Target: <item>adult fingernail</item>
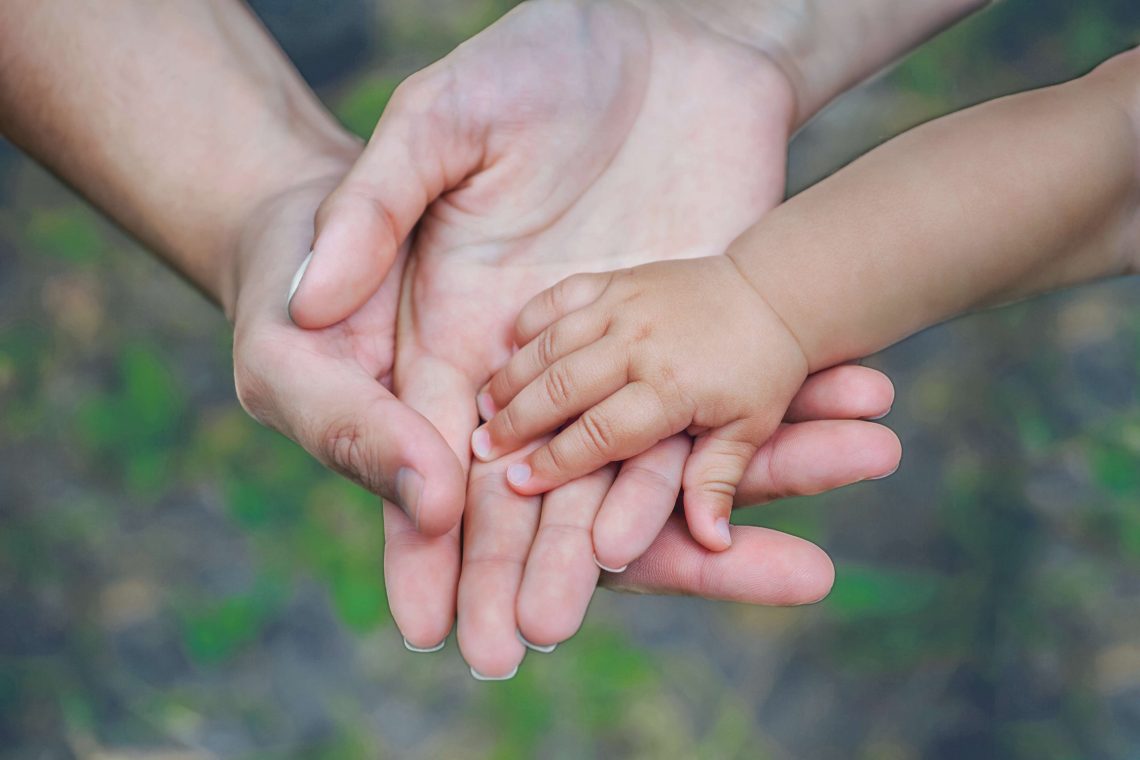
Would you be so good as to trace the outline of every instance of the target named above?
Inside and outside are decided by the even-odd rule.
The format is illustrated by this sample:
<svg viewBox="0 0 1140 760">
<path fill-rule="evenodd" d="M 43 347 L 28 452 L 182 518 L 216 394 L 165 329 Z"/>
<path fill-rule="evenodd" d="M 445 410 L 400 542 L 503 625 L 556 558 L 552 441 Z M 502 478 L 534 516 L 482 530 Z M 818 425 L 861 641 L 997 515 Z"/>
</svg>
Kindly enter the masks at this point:
<svg viewBox="0 0 1140 760">
<path fill-rule="evenodd" d="M 470 669 L 470 673 L 475 680 L 483 682 L 497 682 L 508 681 L 514 678 L 520 669 L 517 665 L 510 673 L 502 676 L 486 676 L 479 673 L 472 666 Z"/>
<path fill-rule="evenodd" d="M 613 574 L 620 574 L 625 572 L 629 566 L 628 564 L 619 568 L 611 568 L 601 563 L 595 555 L 594 557 L 594 562 L 603 571 Z"/>
<path fill-rule="evenodd" d="M 486 421 L 491 420 L 497 414 L 498 410 L 492 397 L 488 392 L 484 392 L 477 395 L 477 408 L 481 418 Z"/>
<path fill-rule="evenodd" d="M 485 461 L 490 458 L 492 446 L 490 436 L 486 429 L 481 427 L 472 434 L 471 444 L 474 455 L 481 460 Z"/>
<path fill-rule="evenodd" d="M 530 480 L 532 473 L 531 467 L 524 463 L 517 463 L 509 466 L 506 473 L 508 481 L 513 485 L 518 486 L 523 486 Z"/>
<path fill-rule="evenodd" d="M 396 478 L 396 489 L 402 508 L 418 527 L 418 509 L 424 486 L 424 479 L 419 473 L 409 467 L 403 467 L 398 470 Z"/>
<path fill-rule="evenodd" d="M 311 250 L 296 272 L 292 280 L 287 300 L 287 309 L 291 311 L 291 305 L 294 297 L 305 275 L 313 257 L 313 253 Z"/>
<path fill-rule="evenodd" d="M 893 469 L 889 472 L 882 475 L 870 478 L 871 481 L 876 481 L 883 480 L 889 478 L 898 472 L 901 465 L 898 465 Z"/>
<path fill-rule="evenodd" d="M 405 647 L 410 652 L 422 654 L 439 652 L 446 646 L 446 638 L 437 645 L 433 647 L 423 648 L 417 647 L 411 644 L 406 637 L 402 639 Z"/>
<path fill-rule="evenodd" d="M 869 421 L 878 421 L 883 419 L 890 415 L 892 408 L 888 408 L 887 410 L 878 416 L 866 418 L 868 422 Z"/>
<path fill-rule="evenodd" d="M 536 652 L 546 654 L 554 652 L 558 645 L 557 643 L 546 646 L 536 645 L 526 639 L 520 631 L 516 631 L 517 637 L 521 643 L 529 649 Z"/>
<path fill-rule="evenodd" d="M 731 546 L 732 542 L 732 539 L 729 522 L 726 518 L 720 518 L 715 525 L 715 529 L 721 539 L 722 539 L 726 546 Z"/>
</svg>

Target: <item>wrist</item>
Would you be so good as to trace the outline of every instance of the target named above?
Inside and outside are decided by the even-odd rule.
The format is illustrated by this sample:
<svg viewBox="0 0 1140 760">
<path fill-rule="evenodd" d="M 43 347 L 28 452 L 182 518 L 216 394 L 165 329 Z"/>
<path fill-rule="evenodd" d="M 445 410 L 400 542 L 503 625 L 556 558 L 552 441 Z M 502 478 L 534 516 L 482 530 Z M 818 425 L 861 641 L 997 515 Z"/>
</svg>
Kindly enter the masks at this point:
<svg viewBox="0 0 1140 760">
<path fill-rule="evenodd" d="M 766 321 L 775 327 L 783 336 L 788 359 L 785 363 L 785 367 L 794 367 L 801 371 L 804 378 L 816 371 L 809 346 L 802 338 L 796 327 L 786 317 L 779 303 L 772 300 L 761 284 L 750 272 L 747 258 L 740 256 L 738 249 L 730 248 L 721 258 L 727 263 L 728 267 L 750 295 L 754 304 L 768 317 Z"/>
<path fill-rule="evenodd" d="M 926 40 L 988 4 L 993 0 L 848 0 L 840 5 L 819 0 L 672 0 L 678 6 L 716 32 L 751 47 L 767 56 L 787 79 L 797 105 L 795 126 L 801 126 L 834 98 L 869 77 Z"/>
</svg>

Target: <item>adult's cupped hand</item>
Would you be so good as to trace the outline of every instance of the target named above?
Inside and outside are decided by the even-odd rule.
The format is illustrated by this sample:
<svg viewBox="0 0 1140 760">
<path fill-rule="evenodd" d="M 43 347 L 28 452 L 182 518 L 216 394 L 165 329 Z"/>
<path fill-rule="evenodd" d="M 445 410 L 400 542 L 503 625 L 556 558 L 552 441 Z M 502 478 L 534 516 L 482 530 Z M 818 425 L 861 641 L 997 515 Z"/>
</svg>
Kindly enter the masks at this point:
<svg viewBox="0 0 1140 760">
<path fill-rule="evenodd" d="M 594 562 L 630 570 L 607 578 L 616 587 L 778 604 L 818 601 L 829 590 L 833 571 L 827 555 L 803 540 L 760 528 L 735 528 L 731 550 L 712 555 L 695 544 L 671 514 L 689 441 L 676 437 L 623 466 L 598 472 L 538 500 L 512 495 L 501 476 L 507 462 L 472 465 L 468 438 L 478 422 L 475 392 L 511 355 L 513 318 L 528 298 L 574 272 L 619 268 L 654 260 L 716 254 L 783 196 L 785 147 L 796 109 L 787 77 L 763 53 L 717 34 L 678 5 L 543 0 L 527 4 L 399 88 L 361 159 L 318 210 L 315 245 L 286 315 L 281 302 L 313 239 L 312 216 L 337 177 L 311 181 L 267 203 L 241 239 L 235 319 L 235 366 L 240 399 L 253 416 L 291 436 L 325 463 L 386 498 L 386 579 L 393 616 L 411 646 L 431 649 L 445 638 L 458 615 L 460 648 L 475 671 L 491 678 L 511 674 L 526 652 L 516 633 L 540 647 L 556 644 L 576 631 L 599 577 Z M 842 367 L 817 375 L 804 386 L 783 429 L 755 457 L 737 499 L 742 504 L 824 490 L 889 473 L 899 462 L 898 440 L 883 427 L 862 420 L 888 411 L 893 393 L 886 377 L 862 367 Z"/>
</svg>

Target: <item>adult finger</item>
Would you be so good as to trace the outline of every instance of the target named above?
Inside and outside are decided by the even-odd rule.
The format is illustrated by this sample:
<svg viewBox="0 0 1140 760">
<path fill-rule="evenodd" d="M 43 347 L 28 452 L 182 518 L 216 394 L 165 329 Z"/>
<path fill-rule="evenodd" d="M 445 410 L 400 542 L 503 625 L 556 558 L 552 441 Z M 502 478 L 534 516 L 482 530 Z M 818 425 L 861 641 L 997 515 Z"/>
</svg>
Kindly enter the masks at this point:
<svg viewBox="0 0 1140 760">
<path fill-rule="evenodd" d="M 395 623 L 404 636 L 406 646 L 415 652 L 433 651 L 441 646 L 454 622 L 460 569 L 460 530 L 457 526 L 441 537 L 428 537 L 419 532 L 411 521 L 391 509 L 385 509 L 385 580 L 389 603 Z M 433 423 L 464 465 L 468 459 L 466 442 L 475 421 L 470 382 L 450 365 L 428 356 L 417 356 L 414 350 L 409 350 L 410 358 L 405 358 L 398 367 L 396 384 L 402 400 Z"/>
<path fill-rule="evenodd" d="M 296 274 L 288 301 L 290 316 L 297 325 L 311 329 L 327 327 L 353 314 L 381 285 L 405 240 L 430 204 L 478 168 L 482 159 L 480 134 L 453 105 L 454 80 L 433 66 L 409 78 L 397 89 L 384 112 L 369 143 L 356 165 L 318 210 L 312 251 Z"/>
<path fill-rule="evenodd" d="M 635 562 L 622 574 L 603 574 L 603 585 L 618 590 L 643 593 L 692 595 L 706 598 L 755 604 L 787 606 L 816 603 L 828 594 L 834 581 L 834 566 L 826 553 L 808 541 L 769 529 L 744 526 L 732 526 L 732 547 L 722 552 L 712 552 L 699 545 L 690 535 L 681 517 L 672 517 L 645 555 Z"/>
<path fill-rule="evenodd" d="M 322 463 L 381 496 L 398 501 L 424 535 L 443 535 L 456 525 L 462 513 L 466 481 L 462 466 L 440 432 L 422 415 L 398 400 L 383 386 L 354 362 L 325 355 L 321 349 L 326 336 L 283 324 L 243 331 L 235 339 L 235 381 L 240 402 L 253 417 L 293 438 Z"/>
<path fill-rule="evenodd" d="M 831 419 L 878 419 L 889 413 L 894 401 L 895 394 L 893 385 L 887 376 L 877 370 L 857 365 L 841 365 L 815 374 L 808 378 L 792 402 L 785 417 L 786 422 Z"/>
<path fill-rule="evenodd" d="M 532 649 L 545 652 L 574 635 L 580 626 L 596 587 L 600 571 L 594 560 L 592 529 L 597 512 L 614 478 L 616 467 L 610 466 L 560 487 L 544 496 L 538 530 L 528 556 L 517 605 L 518 627 L 524 642 Z"/>
<path fill-rule="evenodd" d="M 503 469 L 513 460 L 509 458 L 493 463 L 472 463 L 464 525 L 464 541 L 457 605 L 457 636 L 461 652 L 476 678 L 483 680 L 500 680 L 513 677 L 525 656 L 526 648 L 518 637 L 516 604 L 528 553 L 539 522 L 541 498 L 520 496 L 507 487 Z"/>
<path fill-rule="evenodd" d="M 674 510 L 680 492 L 683 467 L 692 447 L 691 438 L 685 433 L 663 441 L 649 450 L 622 463 L 615 482 L 606 495 L 594 523 L 593 536 L 595 560 L 604 571 L 621 572 L 648 549 Z"/>
<path fill-rule="evenodd" d="M 898 468 L 902 455 L 901 442 L 889 428 L 870 422 L 851 420 L 818 420 L 783 426 L 764 444 L 750 462 L 738 486 L 735 501 L 736 506 L 749 506 L 787 497 L 819 494 L 855 483 L 889 476 Z"/>
</svg>

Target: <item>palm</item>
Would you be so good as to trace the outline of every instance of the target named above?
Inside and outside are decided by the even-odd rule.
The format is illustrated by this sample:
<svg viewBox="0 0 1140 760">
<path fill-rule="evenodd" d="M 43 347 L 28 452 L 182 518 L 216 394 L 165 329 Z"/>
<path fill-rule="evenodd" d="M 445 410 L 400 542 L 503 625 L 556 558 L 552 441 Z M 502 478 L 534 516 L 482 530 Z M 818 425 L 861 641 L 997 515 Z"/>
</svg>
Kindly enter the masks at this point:
<svg viewBox="0 0 1140 760">
<path fill-rule="evenodd" d="M 431 206 L 420 225 L 405 274 L 405 305 L 398 342 L 397 386 L 440 381 L 440 371 L 455 373 L 446 386 L 470 404 L 472 391 L 511 356 L 513 321 L 523 303 L 541 290 L 576 272 L 619 268 L 662 259 L 709 255 L 723 250 L 746 227 L 780 200 L 784 183 L 784 158 L 791 104 L 779 76 L 763 56 L 728 40 L 708 35 L 685 34 L 684 21 L 662 13 L 594 5 L 569 11 L 537 4 L 515 14 L 491 32 L 503 39 L 491 60 L 468 61 L 462 48 L 449 69 L 453 98 L 476 98 L 493 91 L 495 100 L 477 104 L 495 114 L 521 114 L 488 136 L 483 170 Z M 540 59 L 529 54 L 540 40 L 518 29 L 548 28 L 550 40 Z M 592 37 L 564 34 L 567 23 L 591 29 Z M 634 14 L 637 22 L 610 23 L 610 13 Z M 526 39 L 525 46 L 510 47 L 511 39 Z M 746 77 L 751 86 L 743 94 L 739 83 Z"/>
</svg>

